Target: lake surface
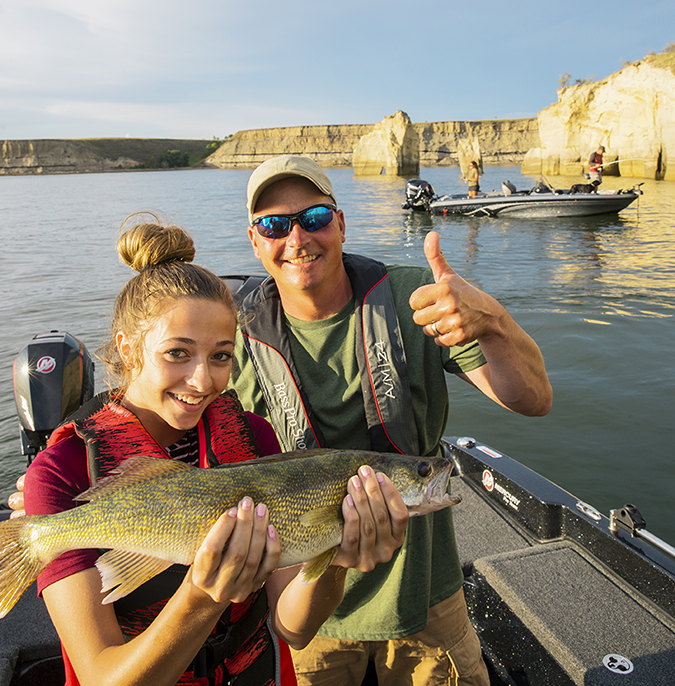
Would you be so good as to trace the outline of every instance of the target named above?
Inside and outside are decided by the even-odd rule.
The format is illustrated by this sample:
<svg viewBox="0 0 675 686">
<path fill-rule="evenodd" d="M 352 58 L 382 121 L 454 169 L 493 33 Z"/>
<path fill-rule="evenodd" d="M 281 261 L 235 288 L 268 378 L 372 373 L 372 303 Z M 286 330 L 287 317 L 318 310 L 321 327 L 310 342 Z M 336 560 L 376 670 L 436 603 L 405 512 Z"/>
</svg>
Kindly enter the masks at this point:
<svg viewBox="0 0 675 686">
<path fill-rule="evenodd" d="M 675 363 L 675 182 L 645 181 L 641 199 L 617 215 L 551 220 L 438 217 L 401 211 L 406 180 L 394 177 L 355 178 L 351 169 L 327 170 L 347 220 L 347 249 L 392 263 L 425 264 L 422 241 L 430 230 L 438 231 L 446 258 L 459 274 L 498 299 L 541 346 L 554 390 L 554 409 L 544 418 L 523 418 L 499 407 L 453 376 L 447 380 L 452 403 L 447 435 L 471 435 L 520 461 L 608 515 L 610 509 L 632 503 L 639 507 L 651 532 L 675 545 Z M 119 263 L 115 249 L 119 226 L 128 213 L 149 208 L 159 209 L 192 232 L 197 248 L 197 262 L 219 273 L 263 273 L 246 238 L 245 191 L 249 170 L 185 170 L 181 171 L 14 177 L 0 177 L 0 499 L 5 499 L 25 467 L 20 447 L 12 383 L 12 360 L 34 335 L 58 328 L 82 340 L 93 354 L 106 338 L 112 301 L 133 271 Z M 458 168 L 426 168 L 419 174 L 440 193 L 463 192 Z M 496 189 L 508 178 L 520 189 L 534 185 L 514 167 L 490 167 L 480 181 L 483 190 Z M 638 181 L 606 176 L 603 188 L 628 188 Z M 555 177 L 549 180 L 559 189 L 584 180 L 580 178 Z M 97 390 L 103 390 L 103 368 L 97 365 Z"/>
</svg>

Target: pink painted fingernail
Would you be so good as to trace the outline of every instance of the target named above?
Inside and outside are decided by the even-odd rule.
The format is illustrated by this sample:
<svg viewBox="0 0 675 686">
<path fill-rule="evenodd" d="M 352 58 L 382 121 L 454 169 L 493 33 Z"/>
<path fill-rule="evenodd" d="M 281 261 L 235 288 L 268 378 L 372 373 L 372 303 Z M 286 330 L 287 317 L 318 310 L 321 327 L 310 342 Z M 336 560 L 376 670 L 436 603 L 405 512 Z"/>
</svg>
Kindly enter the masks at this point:
<svg viewBox="0 0 675 686">
<path fill-rule="evenodd" d="M 348 506 L 352 509 L 354 509 L 354 503 L 353 499 L 351 495 L 347 495 L 346 498 Z"/>
<path fill-rule="evenodd" d="M 360 480 L 358 476 L 353 476 L 351 479 L 352 486 L 357 490 L 360 491 L 362 487 Z"/>
<path fill-rule="evenodd" d="M 249 510 L 251 509 L 253 504 L 252 500 L 248 497 L 244 497 L 241 502 L 240 504 L 241 508 L 245 510 Z"/>
<path fill-rule="evenodd" d="M 268 529 L 268 537 L 273 540 L 276 536 L 276 531 L 274 526 L 269 524 Z"/>
<path fill-rule="evenodd" d="M 265 516 L 266 510 L 266 506 L 263 504 L 259 504 L 256 508 L 256 513 L 259 518 L 263 518 Z"/>
<path fill-rule="evenodd" d="M 227 512 L 228 516 L 235 518 L 237 515 L 237 508 L 232 508 Z"/>
<path fill-rule="evenodd" d="M 371 471 L 369 467 L 365 465 L 362 465 L 359 470 L 361 474 L 364 478 L 366 478 L 370 477 L 371 473 Z"/>
<path fill-rule="evenodd" d="M 384 483 L 384 474 L 380 473 L 377 473 L 377 479 L 380 484 Z"/>
</svg>

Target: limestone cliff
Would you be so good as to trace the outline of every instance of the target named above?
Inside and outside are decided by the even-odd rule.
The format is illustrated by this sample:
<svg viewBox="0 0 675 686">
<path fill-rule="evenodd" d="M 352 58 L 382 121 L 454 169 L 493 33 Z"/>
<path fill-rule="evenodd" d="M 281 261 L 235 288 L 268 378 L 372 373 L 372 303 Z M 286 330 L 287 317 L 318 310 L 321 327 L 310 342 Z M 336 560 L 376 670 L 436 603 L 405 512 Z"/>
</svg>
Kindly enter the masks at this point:
<svg viewBox="0 0 675 686">
<path fill-rule="evenodd" d="M 176 149 L 189 153 L 191 165 L 198 164 L 212 142 L 200 140 L 149 139 L 117 139 L 33 140 L 0 140 L 0 174 L 77 173 L 132 169 L 169 150 Z M 354 148 L 363 137 L 373 132 L 375 124 L 355 124 L 287 127 L 239 131 L 204 161 L 209 166 L 228 168 L 253 168 L 269 157 L 286 153 L 310 155 L 325 167 L 351 167 Z M 536 119 L 515 119 L 517 120 L 428 122 L 411 124 L 419 139 L 419 166 L 457 166 L 460 162 L 459 151 L 469 145 L 474 149 L 477 142 L 483 165 L 521 164 L 528 150 L 540 144 Z"/>
<path fill-rule="evenodd" d="M 461 151 L 466 147 L 474 148 L 474 140 L 478 143 L 483 165 L 512 165 L 522 163 L 527 151 L 538 144 L 539 138 L 536 118 L 522 118 L 516 119 L 473 121 L 450 121 L 415 124 L 420 138 L 420 166 L 459 166 Z M 468 146 L 462 145 L 463 140 L 467 142 Z"/>
<path fill-rule="evenodd" d="M 373 132 L 375 124 L 358 125 L 337 125 L 305 126 L 239 131 L 206 160 L 207 164 L 222 168 L 253 168 L 270 157 L 287 153 L 308 155 L 325 167 L 352 167 L 353 150 L 361 138 Z M 478 140 L 484 164 L 493 165 L 521 164 L 528 150 L 538 144 L 537 119 L 508 120 L 460 122 L 456 121 L 421 123 L 412 124 L 419 137 L 420 166 L 455 166 L 459 165 L 458 150 L 463 139 Z"/>
<path fill-rule="evenodd" d="M 273 156 L 285 154 L 303 154 L 311 157 L 324 167 L 340 167 L 351 166 L 352 152 L 361 137 L 370 133 L 373 125 L 323 125 L 244 130 L 236 133 L 204 161 L 209 165 L 221 168 L 255 168 L 263 161 Z"/>
<path fill-rule="evenodd" d="M 539 144 L 529 151 L 523 164 L 522 170 L 524 174 L 579 175 L 586 169 L 589 156 L 601 144 L 607 149 L 603 161 L 618 163 L 605 168 L 605 172 L 640 178 L 665 179 L 675 180 L 675 53 L 666 53 L 647 57 L 598 82 L 567 87 L 558 90 L 558 101 L 538 114 Z M 674 161 L 668 166 L 668 152 Z"/>
</svg>

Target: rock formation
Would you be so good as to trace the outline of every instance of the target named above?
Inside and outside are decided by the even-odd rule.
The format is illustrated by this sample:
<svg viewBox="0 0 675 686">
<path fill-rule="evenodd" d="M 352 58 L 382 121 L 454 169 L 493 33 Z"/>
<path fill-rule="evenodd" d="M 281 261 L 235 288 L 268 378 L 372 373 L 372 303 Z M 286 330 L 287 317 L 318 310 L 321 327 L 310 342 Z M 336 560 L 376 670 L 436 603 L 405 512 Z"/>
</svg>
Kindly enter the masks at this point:
<svg viewBox="0 0 675 686">
<path fill-rule="evenodd" d="M 0 167 L 0 174 L 18 174 L 92 172 L 108 171 L 114 168 L 131 168 L 139 163 L 125 158 L 108 160 L 86 145 L 78 141 L 48 140 L 5 140 L 0 147 L 2 158 L 2 167 Z"/>
<path fill-rule="evenodd" d="M 132 169 L 173 148 L 189 153 L 192 163 L 202 158 L 214 141 L 162 139 L 118 139 L 39 140 L 0 140 L 0 174 L 63 173 L 77 173 Z M 287 153 L 310 155 L 325 167 L 351 167 L 354 148 L 360 139 L 375 130 L 373 124 L 288 127 L 239 131 L 223 144 L 204 162 L 209 166 L 224 168 L 253 168 L 272 156 Z M 450 121 L 415 123 L 411 125 L 419 138 L 419 166 L 457 166 L 460 162 L 459 151 L 464 142 L 477 140 L 484 165 L 508 165 L 521 164 L 528 150 L 540 144 L 536 119 L 526 119 L 485 121 Z"/>
<path fill-rule="evenodd" d="M 600 144 L 606 148 L 604 162 L 618 162 L 606 168 L 604 172 L 640 178 L 665 179 L 675 180 L 675 53 L 666 53 L 647 57 L 622 69 L 602 81 L 563 88 L 558 91 L 558 102 L 543 110 L 538 114 L 539 144 L 528 152 L 522 166 L 523 174 L 580 175 L 586 170 L 589 156 Z M 668 151 L 674 160 L 668 168 Z"/>
<path fill-rule="evenodd" d="M 390 175 L 406 175 L 415 176 L 419 174 L 419 137 L 407 114 L 399 110 L 393 115 L 385 117 L 382 121 L 375 125 L 371 132 L 361 137 L 354 148 L 352 159 L 355 176 L 376 175 L 383 173 Z"/>
<path fill-rule="evenodd" d="M 475 121 L 452 121 L 425 123 L 416 123 L 415 127 L 420 135 L 420 166 L 458 166 L 460 162 L 460 149 L 465 142 L 477 140 L 483 165 L 512 165 L 521 164 L 527 151 L 540 144 L 536 118 Z"/>
<path fill-rule="evenodd" d="M 474 137 L 461 139 L 458 142 L 458 147 L 457 152 L 460 169 L 462 176 L 468 173 L 470 162 L 475 161 L 478 166 L 479 172 L 482 173 L 483 167 L 479 141 L 477 137 L 473 136 Z"/>
</svg>

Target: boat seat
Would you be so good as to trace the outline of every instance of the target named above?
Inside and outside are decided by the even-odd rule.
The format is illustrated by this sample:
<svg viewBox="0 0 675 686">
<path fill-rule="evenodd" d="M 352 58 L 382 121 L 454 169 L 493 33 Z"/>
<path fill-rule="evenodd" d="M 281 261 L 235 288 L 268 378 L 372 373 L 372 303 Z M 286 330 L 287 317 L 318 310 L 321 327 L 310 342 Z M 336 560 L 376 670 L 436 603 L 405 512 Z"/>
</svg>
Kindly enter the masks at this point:
<svg viewBox="0 0 675 686">
<path fill-rule="evenodd" d="M 508 609 L 501 612 L 515 615 L 572 680 L 567 682 L 587 686 L 602 686 L 620 683 L 629 686 L 665 686 L 674 684 L 675 646 L 675 620 L 662 611 L 656 610 L 640 594 L 569 540 L 538 545 L 522 550 L 498 554 L 474 561 L 478 585 L 484 581 Z M 602 661 L 608 662 L 617 671 L 613 672 Z M 566 682 L 547 679 L 548 684 Z M 620 658 L 627 658 L 631 663 L 624 664 Z"/>
</svg>

